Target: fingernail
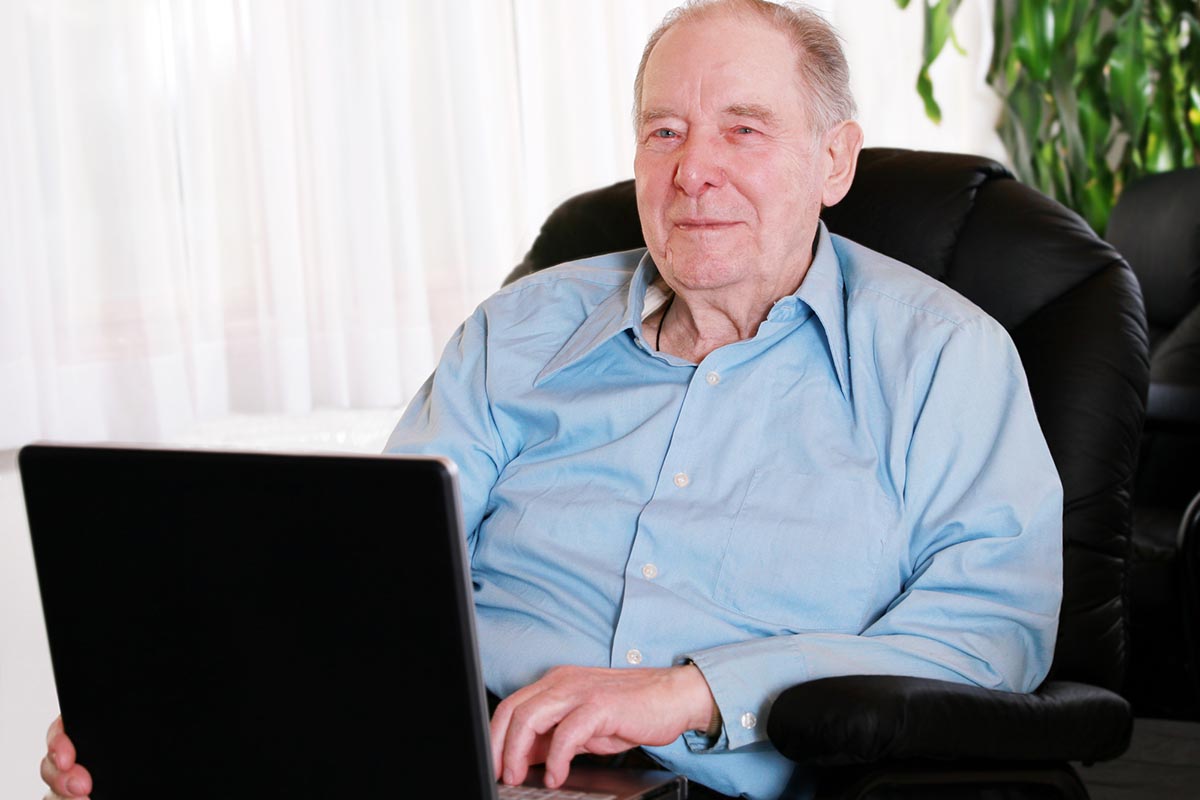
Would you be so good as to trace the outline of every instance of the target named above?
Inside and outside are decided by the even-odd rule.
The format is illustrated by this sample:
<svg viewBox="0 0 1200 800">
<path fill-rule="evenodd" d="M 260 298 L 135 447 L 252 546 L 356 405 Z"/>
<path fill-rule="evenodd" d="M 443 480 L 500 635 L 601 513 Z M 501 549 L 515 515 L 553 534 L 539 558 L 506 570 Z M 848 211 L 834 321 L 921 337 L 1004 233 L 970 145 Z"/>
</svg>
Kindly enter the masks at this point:
<svg viewBox="0 0 1200 800">
<path fill-rule="evenodd" d="M 511 785 L 515 784 L 514 773 L 510 770 L 504 770 L 503 782 L 506 784 Z"/>
<path fill-rule="evenodd" d="M 48 751 L 48 756 L 50 761 L 55 768 L 61 769 L 61 763 L 59 757 L 57 753 L 53 751 Z"/>
<path fill-rule="evenodd" d="M 73 777 L 68 779 L 66 786 L 72 796 L 80 796 L 85 793 L 85 789 L 83 780 L 77 777 Z"/>
</svg>

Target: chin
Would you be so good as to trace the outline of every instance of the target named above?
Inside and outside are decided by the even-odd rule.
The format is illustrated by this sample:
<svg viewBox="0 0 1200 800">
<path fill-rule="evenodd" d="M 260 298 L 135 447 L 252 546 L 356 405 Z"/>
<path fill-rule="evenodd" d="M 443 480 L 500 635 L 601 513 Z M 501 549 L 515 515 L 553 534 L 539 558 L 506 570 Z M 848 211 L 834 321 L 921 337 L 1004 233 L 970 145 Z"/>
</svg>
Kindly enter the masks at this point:
<svg viewBox="0 0 1200 800">
<path fill-rule="evenodd" d="M 668 266 L 662 270 L 672 283 L 684 288 L 696 290 L 717 289 L 734 283 L 745 274 L 745 268 L 734 258 L 727 256 L 707 254 L 694 254 L 682 258 L 677 256 L 672 260 L 668 254 Z"/>
</svg>

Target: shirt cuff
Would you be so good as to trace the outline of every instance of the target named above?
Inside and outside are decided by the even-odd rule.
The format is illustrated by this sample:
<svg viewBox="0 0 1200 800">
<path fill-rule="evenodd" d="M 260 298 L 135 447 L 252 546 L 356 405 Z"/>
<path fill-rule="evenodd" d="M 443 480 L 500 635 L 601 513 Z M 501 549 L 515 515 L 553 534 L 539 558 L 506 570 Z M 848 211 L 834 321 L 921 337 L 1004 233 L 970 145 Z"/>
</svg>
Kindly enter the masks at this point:
<svg viewBox="0 0 1200 800">
<path fill-rule="evenodd" d="M 704 736 L 703 732 L 690 731 L 683 734 L 685 743 L 692 752 L 714 752 L 734 749 L 762 742 L 767 742 L 766 719 L 772 695 L 766 673 L 756 668 L 754 660 L 746 650 L 755 651 L 760 646 L 742 644 L 683 654 L 680 662 L 695 664 L 705 678 L 721 713 L 723 722 L 720 735 L 714 739 Z M 776 649 L 780 643 L 774 643 L 770 649 Z"/>
</svg>

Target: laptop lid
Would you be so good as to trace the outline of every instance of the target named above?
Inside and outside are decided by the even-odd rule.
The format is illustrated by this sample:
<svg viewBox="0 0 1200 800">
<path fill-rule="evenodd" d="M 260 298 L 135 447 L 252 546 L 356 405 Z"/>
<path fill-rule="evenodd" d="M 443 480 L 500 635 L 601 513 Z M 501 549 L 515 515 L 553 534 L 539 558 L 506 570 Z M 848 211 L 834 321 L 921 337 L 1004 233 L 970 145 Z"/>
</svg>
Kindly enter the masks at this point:
<svg viewBox="0 0 1200 800">
<path fill-rule="evenodd" d="M 494 790 L 454 467 L 448 460 L 411 457 L 280 454 L 36 445 L 22 449 L 19 461 L 55 678 L 66 728 L 95 779 L 94 800 L 159 796 L 212 798 L 395 796 L 492 797 Z M 453 769 L 434 769 L 450 753 Z"/>
</svg>

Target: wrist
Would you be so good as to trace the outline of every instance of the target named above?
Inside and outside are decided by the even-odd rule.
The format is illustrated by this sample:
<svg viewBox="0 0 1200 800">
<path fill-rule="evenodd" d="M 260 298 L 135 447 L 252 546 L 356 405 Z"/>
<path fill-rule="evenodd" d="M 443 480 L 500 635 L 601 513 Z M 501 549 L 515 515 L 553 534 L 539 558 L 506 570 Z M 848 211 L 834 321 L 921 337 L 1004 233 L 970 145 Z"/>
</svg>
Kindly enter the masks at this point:
<svg viewBox="0 0 1200 800">
<path fill-rule="evenodd" d="M 720 736 L 723 723 L 722 715 L 716 703 L 714 701 L 711 716 L 706 729 L 702 731 L 697 728 L 697 733 L 702 733 L 707 738 L 714 739 Z"/>
<path fill-rule="evenodd" d="M 689 703 L 688 729 L 712 738 L 720 734 L 722 720 L 719 708 L 708 684 L 698 666 L 690 661 L 678 668 L 687 685 L 688 696 L 693 698 Z"/>
</svg>

